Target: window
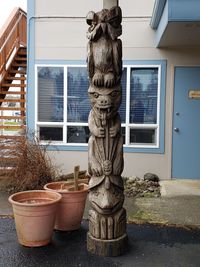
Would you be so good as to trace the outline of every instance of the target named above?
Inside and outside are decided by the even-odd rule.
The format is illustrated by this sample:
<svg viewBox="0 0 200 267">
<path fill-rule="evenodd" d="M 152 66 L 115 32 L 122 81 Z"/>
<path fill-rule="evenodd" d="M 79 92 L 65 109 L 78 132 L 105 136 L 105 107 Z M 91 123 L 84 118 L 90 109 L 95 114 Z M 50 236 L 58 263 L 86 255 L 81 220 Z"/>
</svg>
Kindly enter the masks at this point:
<svg viewBox="0 0 200 267">
<path fill-rule="evenodd" d="M 37 112 L 36 125 L 41 141 L 51 140 L 53 143 L 58 144 L 78 146 L 86 146 L 90 135 L 88 124 L 88 117 L 91 107 L 88 96 L 88 89 L 89 85 L 87 69 L 85 65 L 40 66 L 36 66 L 37 74 Z M 122 127 L 122 132 L 125 147 L 142 148 L 159 148 L 160 118 L 160 99 L 161 77 L 161 65 L 124 65 L 122 78 L 121 82 L 122 86 L 122 101 L 119 112 L 121 117 Z"/>
<path fill-rule="evenodd" d="M 127 76 L 127 81 L 129 81 L 129 85 L 127 86 L 126 109 L 125 135 L 125 145 L 129 146 L 140 147 L 159 147 L 159 118 L 160 96 L 160 66 L 126 66 Z"/>
<path fill-rule="evenodd" d="M 55 143 L 70 144 L 87 144 L 89 139 L 88 116 L 90 109 L 90 105 L 87 92 L 89 84 L 86 66 L 38 66 L 37 69 L 37 120 L 36 124 L 39 135 L 41 141 L 49 140 Z"/>
</svg>

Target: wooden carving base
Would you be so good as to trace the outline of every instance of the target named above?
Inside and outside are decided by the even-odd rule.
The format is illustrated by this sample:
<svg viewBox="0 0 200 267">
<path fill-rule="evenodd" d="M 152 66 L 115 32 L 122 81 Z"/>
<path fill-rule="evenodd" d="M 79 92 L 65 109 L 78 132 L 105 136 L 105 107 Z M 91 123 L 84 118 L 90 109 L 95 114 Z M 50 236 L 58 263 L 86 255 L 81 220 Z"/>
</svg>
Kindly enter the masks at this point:
<svg viewBox="0 0 200 267">
<path fill-rule="evenodd" d="M 118 256 L 122 255 L 126 250 L 127 252 L 128 240 L 127 233 L 122 236 L 116 239 L 108 240 L 97 239 L 95 238 L 88 232 L 87 237 L 87 248 L 90 253 L 95 254 L 101 256 L 107 256 L 109 257 Z"/>
</svg>

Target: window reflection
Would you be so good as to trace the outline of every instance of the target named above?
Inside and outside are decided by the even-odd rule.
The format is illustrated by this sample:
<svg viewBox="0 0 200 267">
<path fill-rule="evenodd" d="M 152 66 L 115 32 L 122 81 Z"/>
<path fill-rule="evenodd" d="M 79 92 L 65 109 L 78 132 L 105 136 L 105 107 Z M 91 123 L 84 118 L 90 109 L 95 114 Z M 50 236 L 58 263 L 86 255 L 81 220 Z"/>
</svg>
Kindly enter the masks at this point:
<svg viewBox="0 0 200 267">
<path fill-rule="evenodd" d="M 130 101 L 130 123 L 150 123 L 152 124 L 157 123 L 157 103 L 158 81 L 158 68 L 139 69 L 131 68 Z"/>
<path fill-rule="evenodd" d="M 88 126 L 68 126 L 67 129 L 67 142 L 70 143 L 88 143 L 89 138 L 90 134 L 90 132 Z"/>
<path fill-rule="evenodd" d="M 155 129 L 130 129 L 130 143 L 147 144 L 154 144 L 156 143 L 155 136 Z"/>
<path fill-rule="evenodd" d="M 89 84 L 87 71 L 86 67 L 68 67 L 67 80 L 68 89 L 67 102 L 67 121 L 70 122 L 87 122 L 88 118 L 89 112 L 91 108 L 88 96 L 88 92 Z"/>
<path fill-rule="evenodd" d="M 64 79 L 64 75 L 63 68 L 61 67 L 39 67 L 38 70 L 38 117 L 39 121 L 54 122 L 62 122 L 63 120 L 63 101 Z"/>
<path fill-rule="evenodd" d="M 40 127 L 39 130 L 40 136 L 40 140 L 47 140 L 58 141 L 62 141 L 63 139 L 63 128 L 59 127 Z"/>
</svg>

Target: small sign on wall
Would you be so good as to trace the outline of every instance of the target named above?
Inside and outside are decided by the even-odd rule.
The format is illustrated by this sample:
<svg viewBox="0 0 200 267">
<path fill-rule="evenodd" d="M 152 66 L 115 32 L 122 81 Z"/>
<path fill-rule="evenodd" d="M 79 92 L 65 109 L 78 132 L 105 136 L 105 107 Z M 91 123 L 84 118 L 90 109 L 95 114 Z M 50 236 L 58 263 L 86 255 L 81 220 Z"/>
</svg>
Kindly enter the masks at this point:
<svg viewBox="0 0 200 267">
<path fill-rule="evenodd" d="M 189 99 L 200 99 L 200 90 L 189 90 Z"/>
</svg>

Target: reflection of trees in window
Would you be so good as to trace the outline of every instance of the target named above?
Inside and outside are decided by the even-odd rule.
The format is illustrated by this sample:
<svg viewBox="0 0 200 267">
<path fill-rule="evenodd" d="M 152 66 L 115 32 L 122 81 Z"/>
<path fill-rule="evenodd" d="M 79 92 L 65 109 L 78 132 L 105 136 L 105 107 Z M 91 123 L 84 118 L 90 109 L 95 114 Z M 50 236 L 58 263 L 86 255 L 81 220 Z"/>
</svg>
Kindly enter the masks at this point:
<svg viewBox="0 0 200 267">
<path fill-rule="evenodd" d="M 39 109 L 39 120 L 42 121 L 48 121 L 52 122 L 55 121 L 63 121 L 63 101 L 64 79 L 64 72 L 62 67 L 39 67 L 38 70 L 38 93 L 39 99 L 38 97 L 39 103 L 38 101 Z"/>
<path fill-rule="evenodd" d="M 158 73 L 157 69 L 132 69 L 131 72 L 131 95 L 130 112 L 131 110 L 130 117 L 130 122 L 133 123 L 156 123 L 157 117 L 157 99 Z"/>
<path fill-rule="evenodd" d="M 90 105 L 88 97 L 88 93 L 89 83 L 87 75 L 87 71 L 86 67 L 68 67 L 68 99 L 67 110 L 68 122 L 87 122 L 90 109 Z"/>
<path fill-rule="evenodd" d="M 119 111 L 121 119 L 121 122 L 124 123 L 125 123 L 126 119 L 126 92 L 127 88 L 126 90 L 127 82 L 127 69 L 125 68 L 124 67 L 121 80 L 122 92 L 122 100 Z"/>
</svg>

